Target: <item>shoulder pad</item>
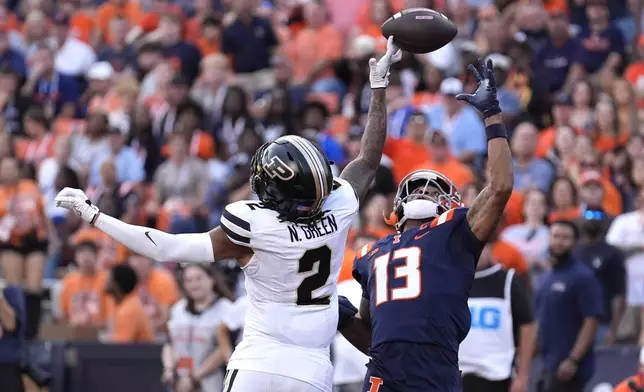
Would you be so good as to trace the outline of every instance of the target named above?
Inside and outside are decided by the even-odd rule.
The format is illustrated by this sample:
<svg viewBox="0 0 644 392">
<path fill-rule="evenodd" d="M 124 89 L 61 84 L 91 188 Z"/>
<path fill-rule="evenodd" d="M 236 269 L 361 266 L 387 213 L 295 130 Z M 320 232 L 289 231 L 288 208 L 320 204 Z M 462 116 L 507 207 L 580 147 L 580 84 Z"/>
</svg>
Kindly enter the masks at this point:
<svg viewBox="0 0 644 392">
<path fill-rule="evenodd" d="M 431 222 L 431 227 L 435 227 L 439 225 L 453 220 L 456 221 L 461 219 L 466 216 L 467 212 L 470 208 L 461 207 L 455 208 L 447 211 L 442 214 Z"/>
<path fill-rule="evenodd" d="M 220 226 L 226 234 L 231 242 L 241 246 L 249 247 L 251 238 L 251 214 L 253 210 L 253 203 L 248 201 L 239 201 L 227 205 L 224 210 L 220 222 Z M 260 204 L 261 203 L 256 203 L 258 209 Z"/>
</svg>

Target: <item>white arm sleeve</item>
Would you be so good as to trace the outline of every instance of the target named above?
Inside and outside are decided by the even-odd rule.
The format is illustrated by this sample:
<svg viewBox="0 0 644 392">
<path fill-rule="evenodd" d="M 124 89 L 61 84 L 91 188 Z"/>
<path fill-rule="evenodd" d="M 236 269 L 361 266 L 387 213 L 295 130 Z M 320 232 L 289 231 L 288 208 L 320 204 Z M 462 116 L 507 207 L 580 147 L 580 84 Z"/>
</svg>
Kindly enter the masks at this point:
<svg viewBox="0 0 644 392">
<path fill-rule="evenodd" d="M 212 243 L 209 233 L 187 234 L 169 234 L 155 229 L 127 224 L 101 212 L 95 223 L 96 227 L 134 252 L 159 262 L 211 262 L 215 260 Z"/>
</svg>

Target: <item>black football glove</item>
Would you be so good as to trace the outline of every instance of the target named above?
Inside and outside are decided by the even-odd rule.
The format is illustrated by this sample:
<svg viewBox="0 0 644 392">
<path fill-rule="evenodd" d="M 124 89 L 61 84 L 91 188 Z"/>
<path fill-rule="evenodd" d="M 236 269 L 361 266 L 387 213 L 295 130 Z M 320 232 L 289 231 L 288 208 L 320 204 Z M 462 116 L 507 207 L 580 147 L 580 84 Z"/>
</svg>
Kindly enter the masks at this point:
<svg viewBox="0 0 644 392">
<path fill-rule="evenodd" d="M 344 296 L 338 296 L 339 312 L 338 326 L 337 329 L 341 330 L 345 328 L 350 325 L 354 317 L 358 311 L 356 307 Z"/>
<path fill-rule="evenodd" d="M 472 105 L 482 114 L 484 118 L 488 118 L 494 115 L 501 113 L 499 102 L 496 95 L 497 89 L 492 60 L 488 60 L 486 65 L 483 60 L 479 58 L 479 69 L 477 70 L 475 66 L 471 64 L 467 67 L 471 74 L 476 78 L 478 87 L 474 94 L 460 94 L 456 96 L 457 100 L 465 101 Z"/>
</svg>

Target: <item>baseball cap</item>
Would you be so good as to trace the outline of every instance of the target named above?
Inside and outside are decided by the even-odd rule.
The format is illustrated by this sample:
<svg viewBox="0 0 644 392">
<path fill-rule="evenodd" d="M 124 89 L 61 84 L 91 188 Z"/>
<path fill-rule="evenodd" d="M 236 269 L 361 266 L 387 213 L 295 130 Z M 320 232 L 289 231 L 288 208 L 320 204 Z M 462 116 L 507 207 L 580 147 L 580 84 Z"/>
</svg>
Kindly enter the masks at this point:
<svg viewBox="0 0 644 392">
<path fill-rule="evenodd" d="M 486 63 L 488 60 L 492 60 L 494 67 L 506 71 L 511 67 L 512 63 L 512 62 L 511 58 L 500 53 L 492 53 L 486 57 Z"/>
<path fill-rule="evenodd" d="M 455 96 L 459 94 L 463 93 L 463 88 L 464 88 L 463 84 L 459 79 L 451 77 L 452 78 L 447 78 L 442 81 L 440 85 L 440 92 L 444 95 L 451 96 Z"/>
<path fill-rule="evenodd" d="M 581 175 L 581 186 L 585 186 L 591 184 L 597 184 L 603 187 L 602 183 L 602 179 L 601 175 L 598 171 L 592 170 L 586 170 L 588 171 L 584 171 Z"/>
<path fill-rule="evenodd" d="M 114 74 L 114 70 L 112 66 L 109 62 L 104 61 L 100 61 L 95 63 L 91 65 L 87 72 L 87 79 L 100 80 L 109 80 Z"/>
</svg>

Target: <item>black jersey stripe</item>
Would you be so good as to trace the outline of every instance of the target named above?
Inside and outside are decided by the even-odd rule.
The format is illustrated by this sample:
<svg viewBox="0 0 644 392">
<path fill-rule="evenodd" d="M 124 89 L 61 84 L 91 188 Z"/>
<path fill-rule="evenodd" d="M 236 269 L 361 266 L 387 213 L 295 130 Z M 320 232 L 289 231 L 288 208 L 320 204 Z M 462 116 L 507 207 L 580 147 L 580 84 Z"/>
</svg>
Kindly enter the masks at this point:
<svg viewBox="0 0 644 392">
<path fill-rule="evenodd" d="M 223 216 L 231 223 L 246 231 L 250 232 L 251 230 L 249 222 L 246 221 L 236 216 L 231 213 L 226 209 L 224 209 Z"/>
<path fill-rule="evenodd" d="M 239 244 L 243 244 L 250 245 L 250 238 L 245 236 L 240 235 L 234 232 L 229 228 L 226 225 L 223 221 L 221 223 L 220 221 L 220 226 L 224 232 L 229 238 L 232 242 Z"/>
</svg>

